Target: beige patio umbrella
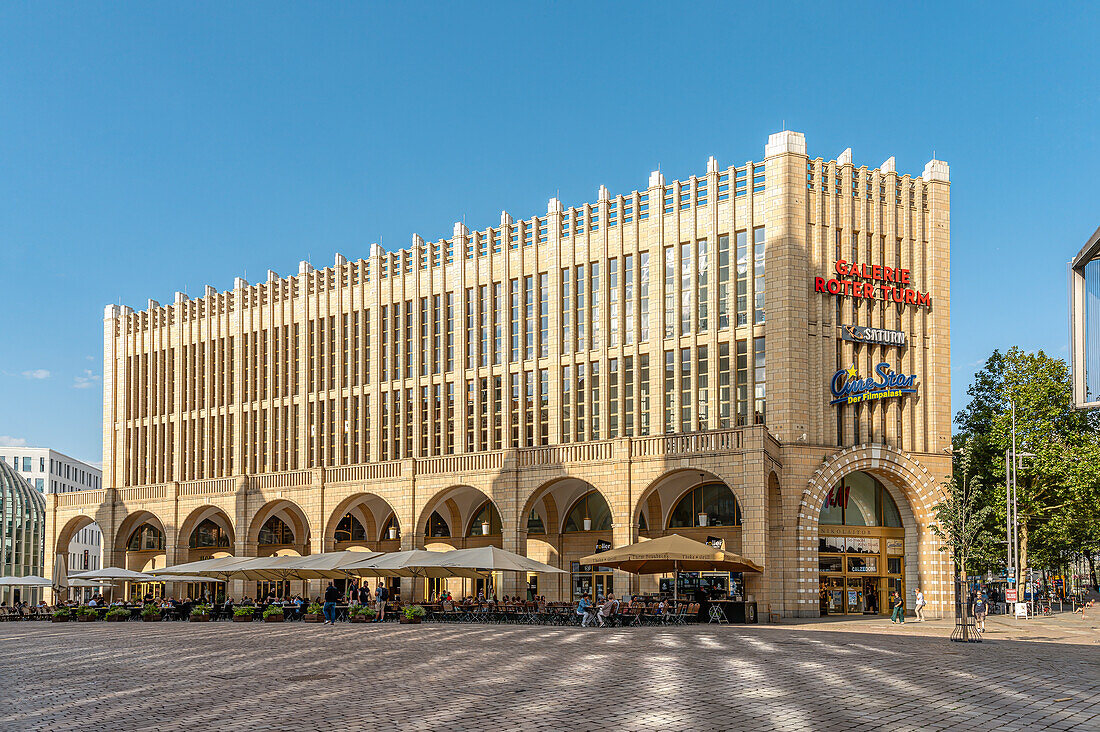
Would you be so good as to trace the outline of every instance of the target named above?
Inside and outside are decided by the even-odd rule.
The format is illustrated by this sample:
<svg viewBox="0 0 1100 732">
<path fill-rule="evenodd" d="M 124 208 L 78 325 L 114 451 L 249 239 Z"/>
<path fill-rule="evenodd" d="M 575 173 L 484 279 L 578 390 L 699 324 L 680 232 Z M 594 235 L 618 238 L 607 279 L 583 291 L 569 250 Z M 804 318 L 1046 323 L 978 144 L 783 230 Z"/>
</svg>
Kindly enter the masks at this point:
<svg viewBox="0 0 1100 732">
<path fill-rule="evenodd" d="M 506 571 L 548 573 L 567 573 L 566 571 L 494 546 L 481 547 L 444 552 L 439 566 L 450 568 L 465 568 L 489 571 Z"/>
<path fill-rule="evenodd" d="M 234 568 L 253 559 L 252 557 L 240 557 L 228 556 L 169 566 L 163 568 L 150 570 L 150 574 L 154 575 L 191 576 L 217 577 L 227 581 L 232 576 Z"/>
<path fill-rule="evenodd" d="M 654 574 L 673 573 L 674 599 L 678 599 L 678 589 L 677 572 L 682 571 L 722 571 L 763 573 L 762 567 L 736 554 L 719 550 L 709 545 L 675 534 L 665 536 L 582 557 L 580 563 L 612 567 L 635 574 Z"/>
<path fill-rule="evenodd" d="M 292 577 L 303 580 L 322 579 L 342 579 L 355 575 L 345 570 L 347 566 L 368 560 L 383 557 L 383 553 L 376 552 L 348 551 L 329 552 L 292 558 L 296 560 L 285 565 L 286 569 Z"/>
<path fill-rule="evenodd" d="M 26 575 L 28 576 L 10 577 L 0 577 L 0 586 L 50 587 L 52 584 L 51 580 L 45 578 L 37 575 Z"/>
<path fill-rule="evenodd" d="M 154 582 L 158 579 L 153 575 L 117 567 L 105 567 L 100 569 L 69 575 L 69 579 L 94 580 L 118 581 L 127 582 Z"/>
<path fill-rule="evenodd" d="M 388 553 L 375 557 L 351 563 L 342 567 L 343 571 L 362 576 L 399 577 L 443 578 L 452 577 L 480 578 L 485 575 L 471 568 L 446 566 L 443 562 L 447 557 L 456 552 L 436 552 L 419 549 Z"/>
</svg>

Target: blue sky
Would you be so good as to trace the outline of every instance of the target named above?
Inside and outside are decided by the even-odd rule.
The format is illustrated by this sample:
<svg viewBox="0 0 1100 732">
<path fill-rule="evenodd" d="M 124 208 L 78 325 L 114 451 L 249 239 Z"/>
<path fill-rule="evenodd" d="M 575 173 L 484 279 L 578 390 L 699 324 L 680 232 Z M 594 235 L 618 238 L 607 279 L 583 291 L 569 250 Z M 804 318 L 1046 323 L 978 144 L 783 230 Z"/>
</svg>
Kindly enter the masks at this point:
<svg viewBox="0 0 1100 732">
<path fill-rule="evenodd" d="M 336 252 L 358 259 L 377 240 L 390 249 L 407 245 L 415 231 L 430 240 L 449 235 L 456 219 L 478 229 L 498 222 L 502 208 L 522 217 L 545 212 L 546 198 L 558 194 L 567 205 L 593 200 L 601 183 L 614 192 L 639 189 L 659 164 L 671 180 L 702 171 L 710 154 L 726 165 L 761 158 L 767 135 L 786 126 L 806 133 L 810 156 L 833 157 L 852 146 L 855 164 L 873 167 L 894 154 L 899 171 L 919 175 L 933 152 L 952 166 L 953 400 L 958 411 L 971 376 L 993 348 L 1015 345 L 1066 353 L 1065 264 L 1100 222 L 1095 172 L 1100 168 L 1100 64 L 1095 53 L 1096 5 L 1053 10 L 1037 5 L 937 3 L 846 6 L 848 13 L 809 4 L 552 3 L 548 4 L 15 4 L 0 5 L 0 266 L 5 276 L 0 321 L 0 442 L 48 445 L 91 462 L 100 460 L 103 306 L 116 301 L 142 309 L 150 297 L 167 303 L 175 290 L 229 289 L 235 275 L 260 280 L 268 267 L 288 275 L 302 258 L 328 266 Z"/>
</svg>

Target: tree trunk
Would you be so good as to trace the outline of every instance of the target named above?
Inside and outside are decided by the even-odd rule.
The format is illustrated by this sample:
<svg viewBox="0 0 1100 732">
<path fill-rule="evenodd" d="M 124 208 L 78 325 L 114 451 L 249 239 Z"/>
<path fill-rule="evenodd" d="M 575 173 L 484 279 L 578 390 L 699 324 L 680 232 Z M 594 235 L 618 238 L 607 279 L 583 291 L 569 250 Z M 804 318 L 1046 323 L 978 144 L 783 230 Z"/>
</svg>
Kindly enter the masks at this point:
<svg viewBox="0 0 1100 732">
<path fill-rule="evenodd" d="M 1100 585 L 1097 584 L 1097 576 L 1094 556 L 1089 552 L 1086 556 L 1089 565 L 1091 582 L 1094 590 L 1100 590 Z"/>
<path fill-rule="evenodd" d="M 962 641 L 967 642 L 969 638 L 967 616 L 968 618 L 968 601 L 969 595 L 966 568 L 966 558 L 964 554 L 960 559 L 959 571 L 960 583 L 960 593 L 959 604 L 956 610 L 956 616 L 958 619 L 961 609 L 962 627 Z"/>
</svg>

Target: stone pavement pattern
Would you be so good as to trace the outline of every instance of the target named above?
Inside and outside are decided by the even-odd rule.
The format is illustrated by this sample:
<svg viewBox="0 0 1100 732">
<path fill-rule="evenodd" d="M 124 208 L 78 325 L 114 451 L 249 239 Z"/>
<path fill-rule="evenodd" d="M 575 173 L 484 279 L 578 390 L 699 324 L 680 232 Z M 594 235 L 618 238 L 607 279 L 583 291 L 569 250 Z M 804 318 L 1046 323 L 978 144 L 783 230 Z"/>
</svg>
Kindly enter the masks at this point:
<svg viewBox="0 0 1100 732">
<path fill-rule="evenodd" d="M 0 729 L 171 729 L 296 730 L 332 727 L 396 729 L 571 729 L 634 730 L 670 729 L 883 730 L 1100 730 L 1100 658 L 1096 646 L 1016 641 L 955 645 L 942 638 L 768 626 L 597 629 L 464 625 L 309 626 L 301 624 L 166 623 L 86 624 L 5 623 L 0 632 Z"/>
</svg>

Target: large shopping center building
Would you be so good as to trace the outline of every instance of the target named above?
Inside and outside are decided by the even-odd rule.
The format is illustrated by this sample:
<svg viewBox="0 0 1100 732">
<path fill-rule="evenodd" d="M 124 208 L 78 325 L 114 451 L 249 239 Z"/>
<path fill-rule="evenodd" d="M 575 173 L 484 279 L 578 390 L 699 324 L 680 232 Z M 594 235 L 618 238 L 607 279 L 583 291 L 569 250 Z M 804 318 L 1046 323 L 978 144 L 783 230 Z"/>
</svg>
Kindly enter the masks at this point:
<svg viewBox="0 0 1100 732">
<path fill-rule="evenodd" d="M 655 171 L 646 190 L 612 196 L 602 187 L 595 202 L 569 209 L 551 198 L 546 214 L 472 232 L 456 223 L 452 237 L 390 253 L 374 245 L 369 257 L 318 270 L 305 261 L 293 277 L 269 271 L 263 283 L 236 280 L 233 290 L 134 309 L 108 305 L 104 323 L 104 490 L 47 496 L 47 562 L 66 548 L 73 533 L 94 520 L 103 530 L 103 564 L 144 569 L 220 555 L 307 554 L 355 547 L 384 551 L 497 545 L 568 570 L 569 574 L 501 578 L 503 594 L 518 594 L 528 579 L 549 599 L 569 599 L 582 589 L 652 592 L 658 582 L 577 563 L 594 550 L 673 533 L 718 543 L 765 568 L 732 581 L 756 601 L 761 617 L 885 612 L 888 591 L 923 588 L 933 614 L 943 611 L 951 589 L 949 561 L 930 529 L 933 505 L 950 471 L 949 185 L 947 164 L 932 159 L 920 177 L 897 174 L 892 157 L 875 169 L 853 166 L 850 149 L 834 161 L 808 157 L 804 135 L 786 130 L 769 137 L 762 161 L 722 169 L 712 157 L 703 174 L 669 184 Z"/>
</svg>

